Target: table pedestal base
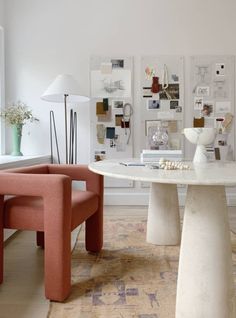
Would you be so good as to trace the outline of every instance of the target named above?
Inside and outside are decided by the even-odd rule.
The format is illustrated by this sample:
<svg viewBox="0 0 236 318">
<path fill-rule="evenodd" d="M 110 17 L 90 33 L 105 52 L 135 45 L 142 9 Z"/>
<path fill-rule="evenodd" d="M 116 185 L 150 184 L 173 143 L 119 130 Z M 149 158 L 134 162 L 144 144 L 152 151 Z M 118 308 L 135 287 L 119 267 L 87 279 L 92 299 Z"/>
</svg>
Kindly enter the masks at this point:
<svg viewBox="0 0 236 318">
<path fill-rule="evenodd" d="M 223 186 L 188 186 L 187 197 L 186 202 L 180 255 L 177 290 L 176 311 L 176 318 L 231 318 L 236 317 L 233 282 L 232 267 L 232 256 L 225 190 Z"/>
<path fill-rule="evenodd" d="M 173 184 L 168 184 L 152 183 L 150 191 L 149 206 L 148 212 L 147 231 L 147 242 L 159 245 L 178 245 L 180 242 L 180 229 L 179 208 L 177 186 Z"/>
</svg>

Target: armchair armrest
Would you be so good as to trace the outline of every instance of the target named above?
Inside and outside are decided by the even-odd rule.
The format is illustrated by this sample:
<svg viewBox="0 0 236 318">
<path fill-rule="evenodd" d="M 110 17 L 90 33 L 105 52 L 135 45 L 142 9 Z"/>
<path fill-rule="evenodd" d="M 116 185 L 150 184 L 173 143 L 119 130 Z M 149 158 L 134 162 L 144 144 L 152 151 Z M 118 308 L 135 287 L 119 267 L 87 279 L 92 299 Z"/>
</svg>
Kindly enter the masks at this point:
<svg viewBox="0 0 236 318">
<path fill-rule="evenodd" d="M 87 165 L 64 165 L 50 164 L 52 165 L 48 165 L 49 173 L 52 174 L 63 174 L 69 176 L 72 180 L 81 181 L 85 181 L 86 183 L 86 189 L 95 193 L 102 197 L 103 197 L 103 176 L 100 175 L 93 172 L 89 170 Z"/>
<path fill-rule="evenodd" d="M 64 187 L 69 189 L 71 186 L 71 182 L 70 178 L 64 175 L 35 174 L 21 173 L 17 173 L 17 174 L 5 171 L 4 173 L 0 173 L 0 195 L 17 195 L 38 196 L 45 197 L 53 194 L 53 192 L 60 190 Z"/>
<path fill-rule="evenodd" d="M 45 228 L 52 228 L 56 224 L 63 224 L 63 227 L 70 229 L 71 225 L 71 204 L 71 180 L 68 176 L 62 175 L 37 174 L 7 173 L 0 173 L 0 217 L 3 210 L 3 195 L 37 196 L 42 198 L 44 202 L 44 222 Z M 0 229 L 1 231 L 2 224 L 0 224 Z"/>
<path fill-rule="evenodd" d="M 40 165 L 30 166 L 26 167 L 12 168 L 11 169 L 1 170 L 1 173 L 22 173 L 41 174 L 48 174 L 48 165 L 42 164 Z"/>
</svg>

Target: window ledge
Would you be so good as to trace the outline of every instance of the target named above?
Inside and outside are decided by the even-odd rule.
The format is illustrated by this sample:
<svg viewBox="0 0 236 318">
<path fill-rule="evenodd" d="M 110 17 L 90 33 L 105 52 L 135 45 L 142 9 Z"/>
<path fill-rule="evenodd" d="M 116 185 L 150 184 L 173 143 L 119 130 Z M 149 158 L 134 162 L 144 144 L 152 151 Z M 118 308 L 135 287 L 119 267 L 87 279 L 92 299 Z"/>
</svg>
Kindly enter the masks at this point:
<svg viewBox="0 0 236 318">
<path fill-rule="evenodd" d="M 28 166 L 33 165 L 50 163 L 51 161 L 51 157 L 50 155 L 24 156 L 18 156 L 4 155 L 0 155 L 0 170 L 13 168 L 20 167 Z"/>
</svg>

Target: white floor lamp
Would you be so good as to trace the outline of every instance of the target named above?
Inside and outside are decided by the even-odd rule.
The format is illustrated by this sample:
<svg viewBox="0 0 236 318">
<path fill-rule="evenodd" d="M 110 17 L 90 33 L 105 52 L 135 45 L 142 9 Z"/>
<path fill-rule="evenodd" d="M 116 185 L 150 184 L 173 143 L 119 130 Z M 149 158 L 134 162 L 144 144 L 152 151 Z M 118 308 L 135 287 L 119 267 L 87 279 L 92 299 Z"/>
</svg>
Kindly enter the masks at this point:
<svg viewBox="0 0 236 318">
<path fill-rule="evenodd" d="M 74 103 L 85 102 L 89 101 L 89 97 L 79 95 L 79 89 L 77 81 L 74 79 L 72 75 L 64 74 L 60 75 L 58 75 L 48 88 L 41 97 L 41 99 L 46 100 L 44 101 L 59 103 L 64 103 L 65 119 L 65 140 L 66 160 L 67 165 L 68 163 L 68 145 L 67 122 L 67 103 Z"/>
</svg>

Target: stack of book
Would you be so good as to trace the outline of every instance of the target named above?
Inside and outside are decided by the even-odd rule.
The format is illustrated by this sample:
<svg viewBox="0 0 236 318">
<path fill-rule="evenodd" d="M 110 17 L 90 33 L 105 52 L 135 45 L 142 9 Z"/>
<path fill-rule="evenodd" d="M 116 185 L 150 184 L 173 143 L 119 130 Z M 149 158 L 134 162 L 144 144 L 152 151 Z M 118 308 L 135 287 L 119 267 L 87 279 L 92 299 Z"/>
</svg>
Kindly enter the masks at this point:
<svg viewBox="0 0 236 318">
<path fill-rule="evenodd" d="M 141 162 L 144 163 L 155 163 L 159 162 L 159 159 L 162 158 L 173 161 L 180 161 L 183 159 L 183 155 L 182 150 L 143 150 L 141 154 Z"/>
</svg>

